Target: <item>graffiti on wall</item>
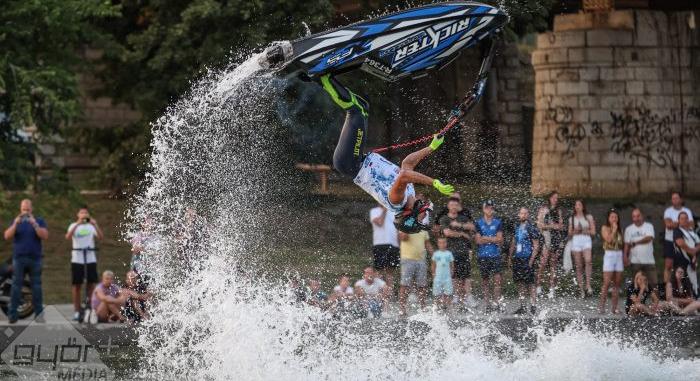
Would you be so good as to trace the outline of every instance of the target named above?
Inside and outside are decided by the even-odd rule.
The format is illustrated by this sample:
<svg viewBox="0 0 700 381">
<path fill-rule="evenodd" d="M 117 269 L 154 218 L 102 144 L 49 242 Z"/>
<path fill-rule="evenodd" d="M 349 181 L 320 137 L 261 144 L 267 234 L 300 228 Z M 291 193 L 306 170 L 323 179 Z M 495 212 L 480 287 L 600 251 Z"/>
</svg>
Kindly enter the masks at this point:
<svg viewBox="0 0 700 381">
<path fill-rule="evenodd" d="M 687 148 L 682 145 L 700 143 L 700 130 L 697 125 L 700 120 L 700 107 L 687 107 L 683 113 L 677 112 L 664 115 L 654 113 L 644 105 L 625 108 L 622 112 L 610 111 L 611 121 L 594 121 L 585 123 L 577 121 L 571 107 L 553 105 L 550 97 L 544 116 L 544 120 L 555 125 L 554 138 L 566 148 L 562 155 L 567 158 L 572 158 L 579 147 L 587 138 L 598 140 L 608 138 L 610 142 L 610 150 L 614 153 L 639 160 L 650 166 L 669 168 L 675 172 L 679 171 L 680 153 L 684 155 Z M 682 120 L 686 122 L 680 132 L 673 125 L 680 124 Z"/>
<path fill-rule="evenodd" d="M 677 137 L 673 133 L 671 127 L 672 117 L 669 115 L 663 116 L 653 113 L 645 107 L 638 107 L 623 113 L 610 112 L 613 120 L 610 124 L 611 151 L 625 156 L 645 160 L 647 164 L 654 165 L 664 168 L 669 166 L 675 173 L 678 169 L 675 159 Z"/>
</svg>

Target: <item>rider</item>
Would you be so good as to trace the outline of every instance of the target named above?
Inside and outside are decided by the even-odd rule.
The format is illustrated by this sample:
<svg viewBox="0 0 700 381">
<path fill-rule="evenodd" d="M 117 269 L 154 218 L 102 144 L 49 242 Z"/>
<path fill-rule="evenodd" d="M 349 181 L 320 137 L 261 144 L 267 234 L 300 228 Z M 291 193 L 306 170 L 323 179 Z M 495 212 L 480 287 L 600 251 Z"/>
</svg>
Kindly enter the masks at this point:
<svg viewBox="0 0 700 381">
<path fill-rule="evenodd" d="M 408 155 L 402 162 L 400 168 L 377 153 L 372 152 L 365 154 L 369 106 L 368 102 L 342 85 L 334 78 L 327 74 L 319 78 L 325 91 L 329 93 L 335 103 L 346 111 L 346 118 L 333 157 L 333 165 L 338 172 L 354 179 L 353 181 L 385 207 L 396 214 L 395 223 L 400 230 L 410 234 L 427 228 L 420 223 L 423 213 L 428 209 L 427 205 L 416 198 L 413 184 L 431 185 L 443 194 L 449 195 L 454 191 L 454 187 L 415 171 L 415 166 L 440 146 L 444 140 L 443 136 L 435 135 L 430 145 Z"/>
</svg>

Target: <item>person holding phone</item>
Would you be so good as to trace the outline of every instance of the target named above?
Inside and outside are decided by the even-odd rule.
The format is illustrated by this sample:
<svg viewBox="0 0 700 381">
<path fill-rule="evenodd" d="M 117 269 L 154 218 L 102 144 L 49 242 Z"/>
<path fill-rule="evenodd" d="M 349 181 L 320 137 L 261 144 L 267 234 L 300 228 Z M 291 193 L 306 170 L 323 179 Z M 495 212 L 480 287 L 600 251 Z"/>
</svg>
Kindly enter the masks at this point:
<svg viewBox="0 0 700 381">
<path fill-rule="evenodd" d="M 87 282 L 86 298 L 90 298 L 98 281 L 96 258 L 95 237 L 100 241 L 103 237 L 103 233 L 97 222 L 90 214 L 87 206 L 83 206 L 78 210 L 76 221 L 70 224 L 65 235 L 66 240 L 72 241 L 71 258 L 72 288 L 72 298 L 74 309 L 74 313 L 73 320 L 80 320 L 80 289 L 84 282 Z M 90 307 L 90 300 L 88 300 L 86 305 Z"/>
<path fill-rule="evenodd" d="M 32 201 L 28 199 L 23 199 L 20 204 L 20 212 L 4 232 L 4 240 L 13 241 L 13 280 L 11 292 L 11 301 L 8 316 L 9 321 L 12 325 L 18 321 L 17 309 L 21 301 L 21 291 L 26 272 L 30 277 L 35 317 L 39 318 L 43 311 L 43 300 L 41 280 L 42 256 L 42 241 L 48 238 L 48 232 L 46 223 L 42 218 L 34 216 Z"/>
</svg>

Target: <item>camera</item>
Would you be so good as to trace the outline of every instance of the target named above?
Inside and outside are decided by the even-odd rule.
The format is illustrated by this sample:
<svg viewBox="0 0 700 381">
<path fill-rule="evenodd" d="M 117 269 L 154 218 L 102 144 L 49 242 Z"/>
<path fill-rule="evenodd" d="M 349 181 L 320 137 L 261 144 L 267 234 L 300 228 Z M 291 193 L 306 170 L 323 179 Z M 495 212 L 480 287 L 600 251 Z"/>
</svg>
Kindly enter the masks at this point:
<svg viewBox="0 0 700 381">
<path fill-rule="evenodd" d="M 83 223 L 89 223 L 90 221 L 90 219 L 91 218 L 87 217 L 83 219 Z"/>
</svg>

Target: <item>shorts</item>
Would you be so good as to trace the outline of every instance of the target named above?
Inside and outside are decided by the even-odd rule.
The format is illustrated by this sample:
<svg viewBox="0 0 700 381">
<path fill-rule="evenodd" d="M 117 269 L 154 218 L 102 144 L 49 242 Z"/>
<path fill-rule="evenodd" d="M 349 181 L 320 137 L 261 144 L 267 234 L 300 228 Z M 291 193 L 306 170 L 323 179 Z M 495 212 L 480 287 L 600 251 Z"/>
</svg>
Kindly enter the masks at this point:
<svg viewBox="0 0 700 381">
<path fill-rule="evenodd" d="M 453 288 L 452 279 L 448 278 L 436 279 L 433 280 L 433 287 L 432 291 L 434 296 L 449 295 L 453 295 Z"/>
<path fill-rule="evenodd" d="M 664 258 L 674 259 L 676 256 L 674 243 L 670 241 L 664 240 L 663 247 L 663 254 Z"/>
<path fill-rule="evenodd" d="M 82 285 L 85 280 L 85 271 L 84 264 L 78 263 L 71 263 L 72 285 Z M 97 267 L 96 263 L 87 263 L 87 283 L 97 283 L 98 279 L 97 271 Z"/>
<path fill-rule="evenodd" d="M 535 276 L 533 268 L 529 264 L 530 258 L 517 258 L 517 257 L 513 259 L 513 265 L 512 269 L 513 277 L 514 282 L 521 283 L 530 284 L 534 284 Z"/>
<path fill-rule="evenodd" d="M 414 281 L 417 287 L 427 287 L 427 264 L 425 261 L 409 260 L 400 260 L 401 272 L 401 277 L 400 286 L 410 286 Z"/>
<path fill-rule="evenodd" d="M 454 278 L 460 280 L 471 279 L 471 265 L 470 258 L 468 254 L 459 254 L 454 256 Z"/>
<path fill-rule="evenodd" d="M 635 274 L 639 271 L 643 272 L 647 278 L 650 288 L 654 287 L 658 284 L 658 280 L 656 266 L 655 264 L 644 264 L 632 263 L 630 267 L 632 274 L 631 278 L 633 279 Z"/>
<path fill-rule="evenodd" d="M 500 256 L 496 257 L 482 257 L 477 259 L 482 279 L 483 278 L 488 278 L 496 274 L 500 274 L 502 270 L 502 261 Z"/>
<path fill-rule="evenodd" d="M 588 235 L 584 235 L 580 234 L 578 235 L 574 235 L 572 240 L 571 251 L 574 252 L 581 252 L 585 250 L 592 250 L 592 238 Z"/>
<path fill-rule="evenodd" d="M 373 267 L 378 270 L 382 270 L 389 269 L 398 268 L 400 264 L 400 249 L 392 245 L 386 244 L 384 245 L 377 245 L 373 246 L 372 250 L 373 254 Z"/>
<path fill-rule="evenodd" d="M 605 250 L 603 262 L 603 272 L 624 272 L 623 259 L 623 254 L 621 250 Z"/>
</svg>

